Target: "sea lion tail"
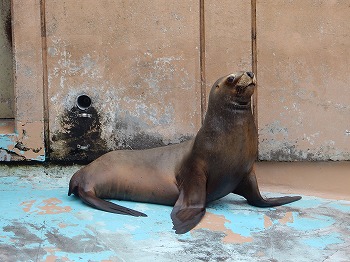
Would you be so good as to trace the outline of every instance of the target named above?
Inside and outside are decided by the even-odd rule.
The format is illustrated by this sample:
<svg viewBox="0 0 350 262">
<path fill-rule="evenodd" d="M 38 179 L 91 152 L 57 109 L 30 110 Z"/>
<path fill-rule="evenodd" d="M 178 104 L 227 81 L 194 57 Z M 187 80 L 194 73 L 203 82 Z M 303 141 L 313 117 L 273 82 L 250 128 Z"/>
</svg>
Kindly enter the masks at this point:
<svg viewBox="0 0 350 262">
<path fill-rule="evenodd" d="M 129 215 L 138 217 L 142 216 L 143 217 L 147 217 L 147 215 L 138 211 L 121 206 L 105 200 L 101 199 L 96 196 L 94 192 L 90 191 L 84 191 L 81 187 L 77 186 L 77 191 L 79 196 L 85 204 L 89 205 L 97 209 L 108 212 L 113 213 L 125 215 Z"/>
</svg>

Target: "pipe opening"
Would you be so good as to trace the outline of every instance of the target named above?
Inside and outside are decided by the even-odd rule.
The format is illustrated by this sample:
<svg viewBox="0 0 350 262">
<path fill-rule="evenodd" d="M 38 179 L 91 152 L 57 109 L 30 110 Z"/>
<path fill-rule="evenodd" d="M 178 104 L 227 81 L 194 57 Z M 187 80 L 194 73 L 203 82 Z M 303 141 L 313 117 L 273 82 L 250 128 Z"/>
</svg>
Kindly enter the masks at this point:
<svg viewBox="0 0 350 262">
<path fill-rule="evenodd" d="M 78 96 L 77 100 L 77 104 L 78 108 L 82 110 L 86 110 L 91 106 L 92 102 L 91 98 L 87 95 L 81 95 L 79 96 Z"/>
</svg>

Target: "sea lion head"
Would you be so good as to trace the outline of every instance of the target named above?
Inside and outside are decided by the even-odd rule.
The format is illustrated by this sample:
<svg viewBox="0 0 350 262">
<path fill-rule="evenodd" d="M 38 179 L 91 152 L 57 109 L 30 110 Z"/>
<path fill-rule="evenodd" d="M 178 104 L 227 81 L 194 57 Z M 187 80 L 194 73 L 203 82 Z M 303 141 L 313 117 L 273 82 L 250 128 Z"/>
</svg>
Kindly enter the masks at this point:
<svg viewBox="0 0 350 262">
<path fill-rule="evenodd" d="M 251 110 L 251 97 L 254 93 L 256 82 L 256 78 L 253 72 L 246 72 L 240 71 L 242 72 L 233 73 L 220 78 L 214 84 L 212 88 L 209 96 L 209 100 L 208 111 L 212 110 L 216 111 L 220 109 L 231 111 Z"/>
</svg>

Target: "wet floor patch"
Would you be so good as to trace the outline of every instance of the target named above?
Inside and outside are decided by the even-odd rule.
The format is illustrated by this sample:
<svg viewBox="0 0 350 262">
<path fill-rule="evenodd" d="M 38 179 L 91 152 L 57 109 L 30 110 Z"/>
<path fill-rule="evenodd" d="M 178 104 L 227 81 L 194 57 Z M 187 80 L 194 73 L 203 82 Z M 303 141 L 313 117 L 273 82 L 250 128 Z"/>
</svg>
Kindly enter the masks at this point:
<svg viewBox="0 0 350 262">
<path fill-rule="evenodd" d="M 150 204 L 116 201 L 120 204 L 145 213 L 149 216 L 138 218 L 107 213 L 87 207 L 76 197 L 68 197 L 66 179 L 58 179 L 56 183 L 51 176 L 40 175 L 34 176 L 2 176 L 0 182 L 0 261 L 149 261 L 153 260 L 166 261 L 346 261 L 350 256 L 350 201 L 329 200 L 313 197 L 305 197 L 301 200 L 285 206 L 273 208 L 257 208 L 249 206 L 240 196 L 231 195 L 210 204 L 207 209 L 207 213 L 202 222 L 192 231 L 183 235 L 175 235 L 170 218 L 171 207 Z"/>
</svg>

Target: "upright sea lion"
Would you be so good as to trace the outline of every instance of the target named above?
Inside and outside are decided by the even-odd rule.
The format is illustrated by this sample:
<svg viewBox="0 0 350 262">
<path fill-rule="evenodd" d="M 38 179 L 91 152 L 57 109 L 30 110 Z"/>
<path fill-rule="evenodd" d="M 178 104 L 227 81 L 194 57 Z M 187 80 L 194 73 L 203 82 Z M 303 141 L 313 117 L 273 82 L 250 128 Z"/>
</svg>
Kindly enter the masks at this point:
<svg viewBox="0 0 350 262">
<path fill-rule="evenodd" d="M 259 191 L 253 167 L 257 154 L 257 132 L 251 109 L 251 97 L 255 89 L 256 79 L 252 72 L 239 72 L 219 78 L 212 87 L 209 98 L 208 108 L 204 123 L 194 139 L 180 144 L 145 150 L 128 151 L 124 150 L 109 152 L 94 161 L 74 174 L 70 182 L 68 196 L 72 193 L 81 198 L 83 202 L 91 206 L 104 211 L 121 214 L 137 216 L 146 216 L 145 214 L 123 207 L 102 199 L 102 198 L 137 201 L 168 205 L 174 205 L 171 216 L 176 233 L 181 234 L 189 231 L 199 223 L 205 213 L 205 203 L 224 197 L 231 192 L 243 196 L 251 205 L 261 207 L 268 207 L 281 205 L 299 200 L 300 196 L 273 198 L 266 199 L 262 197 Z"/>
</svg>

